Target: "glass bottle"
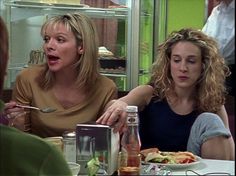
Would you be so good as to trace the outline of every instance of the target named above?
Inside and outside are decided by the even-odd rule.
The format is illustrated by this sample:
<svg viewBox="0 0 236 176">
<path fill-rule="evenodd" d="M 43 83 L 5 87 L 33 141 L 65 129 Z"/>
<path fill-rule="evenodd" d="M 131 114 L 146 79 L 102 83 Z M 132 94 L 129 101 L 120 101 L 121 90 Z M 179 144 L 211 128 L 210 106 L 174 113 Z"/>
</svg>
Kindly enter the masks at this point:
<svg viewBox="0 0 236 176">
<path fill-rule="evenodd" d="M 65 131 L 63 134 L 63 150 L 65 158 L 67 162 L 76 162 L 76 135 L 75 131 Z"/>
<path fill-rule="evenodd" d="M 140 149 L 141 145 L 138 126 L 139 124 L 138 111 L 138 107 L 136 106 L 127 106 L 126 110 L 127 114 L 127 129 L 123 134 L 122 138 L 121 139 L 121 150 L 120 154 L 119 154 L 123 163 L 118 163 L 120 164 L 119 169 L 120 174 L 119 175 L 127 175 L 134 174 L 139 175 L 140 171 L 141 160 L 140 155 Z M 122 174 L 122 170 L 126 171 Z M 126 167 L 121 167 L 121 166 L 125 166 Z M 130 172 L 129 174 L 127 173 Z"/>
</svg>

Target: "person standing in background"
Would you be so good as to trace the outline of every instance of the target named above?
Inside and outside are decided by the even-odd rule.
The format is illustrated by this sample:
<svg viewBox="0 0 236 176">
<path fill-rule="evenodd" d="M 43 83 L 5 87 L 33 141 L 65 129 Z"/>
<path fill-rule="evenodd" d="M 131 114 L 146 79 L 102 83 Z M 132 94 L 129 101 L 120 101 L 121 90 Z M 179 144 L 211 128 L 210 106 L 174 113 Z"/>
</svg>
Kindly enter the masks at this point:
<svg viewBox="0 0 236 176">
<path fill-rule="evenodd" d="M 214 7 L 203 28 L 202 31 L 206 34 L 214 38 L 215 38 L 218 43 L 220 52 L 225 59 L 225 60 L 229 67 L 231 72 L 231 74 L 226 80 L 226 84 L 229 88 L 229 94 L 234 96 L 235 94 L 235 87 L 233 83 L 233 81 L 235 78 L 235 69 L 234 71 L 235 63 L 235 0 L 218 0 L 219 4 L 218 5 Z"/>
<path fill-rule="evenodd" d="M 68 176 L 72 175 L 72 174 L 63 156 L 55 146 L 49 144 L 45 141 L 36 136 L 31 135 L 23 133 L 17 129 L 4 125 L 0 124 L 0 173 L 1 176 L 6 175 L 10 176 L 17 175 L 43 175 L 47 176 L 52 175 L 61 175 Z M 6 70 L 9 57 L 8 52 L 8 34 L 6 26 L 4 22 L 0 16 L 0 80 L 0 95 L 2 94 L 3 88 L 4 78 L 6 74 Z M 0 112 L 1 114 L 4 104 L 0 99 Z"/>
</svg>

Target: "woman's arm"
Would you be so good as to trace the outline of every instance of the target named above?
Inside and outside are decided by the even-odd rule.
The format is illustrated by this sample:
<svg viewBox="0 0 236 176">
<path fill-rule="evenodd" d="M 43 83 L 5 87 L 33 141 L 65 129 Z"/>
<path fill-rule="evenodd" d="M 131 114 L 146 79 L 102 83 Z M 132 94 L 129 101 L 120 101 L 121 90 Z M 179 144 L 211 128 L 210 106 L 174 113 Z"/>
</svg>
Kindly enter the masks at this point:
<svg viewBox="0 0 236 176">
<path fill-rule="evenodd" d="M 120 100 L 127 103 L 129 105 L 134 105 L 138 106 L 139 110 L 139 111 L 144 109 L 144 108 L 150 101 L 152 97 L 153 93 L 153 87 L 149 85 L 140 85 L 129 92 L 129 94 L 125 96 L 120 98 L 119 100 Z"/>
<path fill-rule="evenodd" d="M 108 103 L 105 113 L 95 122 L 102 124 L 113 126 L 115 132 L 124 130 L 126 122 L 126 114 L 125 110 L 127 105 L 135 105 L 139 107 L 139 110 L 141 110 L 148 104 L 151 99 L 153 93 L 153 89 L 151 86 L 147 85 L 142 85 L 137 87 L 132 90 L 125 96 L 117 100 L 113 100 Z"/>
</svg>

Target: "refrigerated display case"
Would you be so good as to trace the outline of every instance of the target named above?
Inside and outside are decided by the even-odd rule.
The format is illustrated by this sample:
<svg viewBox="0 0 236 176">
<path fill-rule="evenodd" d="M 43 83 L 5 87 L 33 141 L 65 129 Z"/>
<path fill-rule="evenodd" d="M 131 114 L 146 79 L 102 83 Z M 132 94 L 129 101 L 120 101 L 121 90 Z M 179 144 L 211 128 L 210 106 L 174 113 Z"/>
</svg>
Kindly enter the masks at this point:
<svg viewBox="0 0 236 176">
<path fill-rule="evenodd" d="M 98 57 L 101 67 L 101 73 L 114 80 L 119 90 L 124 91 L 128 91 L 138 85 L 146 83 L 149 78 L 149 69 L 154 59 L 156 42 L 155 36 L 159 36 L 158 31 L 154 29 L 159 25 L 158 14 L 161 14 L 163 8 L 159 8 L 164 1 L 152 0 L 102 0 L 93 1 L 89 0 L 74 1 L 69 3 L 62 3 L 63 0 L 30 0 L 25 1 L 21 0 L 3 0 L 4 10 L 4 18 L 10 32 L 10 59 L 5 87 L 10 89 L 14 84 L 15 79 L 19 71 L 33 64 L 39 64 L 46 61 L 41 47 L 43 42 L 40 35 L 40 29 L 43 22 L 51 16 L 71 12 L 79 12 L 84 13 L 92 18 L 97 27 L 100 41 L 100 47 L 105 49 L 113 54 L 107 56 L 102 54 Z"/>
</svg>

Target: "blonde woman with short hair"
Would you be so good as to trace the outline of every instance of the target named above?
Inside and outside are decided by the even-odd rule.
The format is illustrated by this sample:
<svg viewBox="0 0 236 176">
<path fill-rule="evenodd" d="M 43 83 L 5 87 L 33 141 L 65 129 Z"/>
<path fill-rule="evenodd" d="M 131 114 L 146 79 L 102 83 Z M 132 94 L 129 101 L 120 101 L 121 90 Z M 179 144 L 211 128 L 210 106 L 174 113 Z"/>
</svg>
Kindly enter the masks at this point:
<svg viewBox="0 0 236 176">
<path fill-rule="evenodd" d="M 75 130 L 76 124 L 96 121 L 99 116 L 101 116 L 107 103 L 117 97 L 117 89 L 115 83 L 111 80 L 99 73 L 98 50 L 98 38 L 95 27 L 91 19 L 82 13 L 69 13 L 67 14 L 54 16 L 48 19 L 43 25 L 41 29 L 41 34 L 44 41 L 43 48 L 46 58 L 46 64 L 34 66 L 25 69 L 17 76 L 13 93 L 13 98 L 14 102 L 7 104 L 8 108 L 4 111 L 14 118 L 20 109 L 15 107 L 15 103 L 23 105 L 32 105 L 40 108 L 49 107 L 55 108 L 56 112 L 46 113 L 42 113 L 34 110 L 29 112 L 24 118 L 20 117 L 16 118 L 14 126 L 24 131 L 29 132 L 42 137 L 55 136 L 61 136 L 64 131 L 71 130 Z"/>
</svg>

